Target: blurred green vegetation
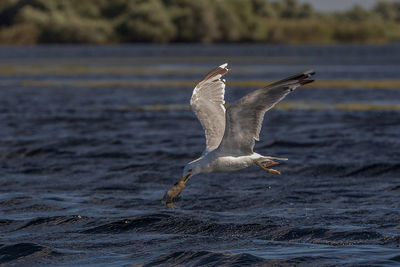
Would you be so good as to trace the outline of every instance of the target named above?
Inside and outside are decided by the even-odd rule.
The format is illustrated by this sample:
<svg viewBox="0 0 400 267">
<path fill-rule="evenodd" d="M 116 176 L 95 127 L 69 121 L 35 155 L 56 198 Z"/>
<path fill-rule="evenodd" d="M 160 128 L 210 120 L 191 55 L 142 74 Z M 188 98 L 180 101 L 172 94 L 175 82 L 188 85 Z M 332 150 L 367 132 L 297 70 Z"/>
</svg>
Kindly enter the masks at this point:
<svg viewBox="0 0 400 267">
<path fill-rule="evenodd" d="M 0 0 L 0 44 L 74 43 L 110 44 L 115 43 L 144 42 L 149 43 L 186 42 L 213 43 L 234 42 L 285 43 L 329 43 L 348 42 L 371 43 L 394 42 L 400 41 L 400 2 L 378 2 L 370 11 L 358 6 L 344 12 L 318 12 L 309 4 L 301 4 L 295 0 L 270 1 L 264 0 L 112 0 Z"/>
</svg>

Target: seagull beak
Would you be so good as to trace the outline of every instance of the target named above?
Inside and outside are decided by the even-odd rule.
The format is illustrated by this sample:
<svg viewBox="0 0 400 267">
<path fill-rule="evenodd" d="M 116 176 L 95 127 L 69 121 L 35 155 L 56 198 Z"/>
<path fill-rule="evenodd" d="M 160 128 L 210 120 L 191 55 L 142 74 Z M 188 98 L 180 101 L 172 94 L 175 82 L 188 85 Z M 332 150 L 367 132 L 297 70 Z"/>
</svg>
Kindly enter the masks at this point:
<svg viewBox="0 0 400 267">
<path fill-rule="evenodd" d="M 187 174 L 187 175 L 182 177 L 180 180 L 183 180 L 185 184 L 187 181 L 188 181 L 191 175 L 192 174 Z"/>
</svg>

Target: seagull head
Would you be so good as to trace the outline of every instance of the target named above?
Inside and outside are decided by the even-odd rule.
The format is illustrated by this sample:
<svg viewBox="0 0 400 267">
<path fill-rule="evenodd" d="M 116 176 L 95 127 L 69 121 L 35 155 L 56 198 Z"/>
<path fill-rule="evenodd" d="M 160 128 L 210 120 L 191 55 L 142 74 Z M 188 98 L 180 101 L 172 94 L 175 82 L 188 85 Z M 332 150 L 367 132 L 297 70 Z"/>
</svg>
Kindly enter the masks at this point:
<svg viewBox="0 0 400 267">
<path fill-rule="evenodd" d="M 189 177 L 202 173 L 202 169 L 199 160 L 196 160 L 189 163 L 184 167 L 183 174 L 182 178 L 186 180 L 190 178 Z"/>
</svg>

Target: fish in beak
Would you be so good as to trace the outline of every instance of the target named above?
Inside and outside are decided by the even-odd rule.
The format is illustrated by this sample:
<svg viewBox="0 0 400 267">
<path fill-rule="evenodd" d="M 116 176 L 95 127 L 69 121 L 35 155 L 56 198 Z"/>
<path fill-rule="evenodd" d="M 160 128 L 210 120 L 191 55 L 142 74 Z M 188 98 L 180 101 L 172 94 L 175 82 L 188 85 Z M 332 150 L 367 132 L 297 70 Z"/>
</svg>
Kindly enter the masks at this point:
<svg viewBox="0 0 400 267">
<path fill-rule="evenodd" d="M 175 205 L 173 202 L 174 199 L 185 189 L 185 185 L 191 175 L 192 174 L 188 174 L 177 180 L 179 181 L 175 183 L 173 187 L 168 190 L 167 191 L 163 197 L 162 201 L 165 202 L 165 207 L 167 208 L 171 207 L 175 207 Z"/>
</svg>

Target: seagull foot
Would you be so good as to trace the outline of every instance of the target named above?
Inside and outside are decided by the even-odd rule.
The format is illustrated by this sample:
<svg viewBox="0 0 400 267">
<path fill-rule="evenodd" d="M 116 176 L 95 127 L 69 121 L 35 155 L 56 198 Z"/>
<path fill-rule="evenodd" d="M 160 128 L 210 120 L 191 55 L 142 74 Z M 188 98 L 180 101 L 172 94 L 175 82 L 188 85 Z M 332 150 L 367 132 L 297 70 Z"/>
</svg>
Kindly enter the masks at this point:
<svg viewBox="0 0 400 267">
<path fill-rule="evenodd" d="M 277 170 L 270 168 L 265 169 L 270 173 L 280 175 L 281 173 Z"/>
<path fill-rule="evenodd" d="M 280 163 L 273 161 L 268 161 L 264 163 L 260 163 L 262 162 L 255 161 L 255 163 L 266 171 L 273 174 L 277 174 L 280 175 L 281 173 L 277 170 L 271 168 L 267 168 L 267 167 L 278 164 Z"/>
<path fill-rule="evenodd" d="M 266 161 L 268 162 L 261 163 L 264 168 L 266 168 L 270 166 L 272 166 L 280 163 L 276 162 L 277 161 Z"/>
<path fill-rule="evenodd" d="M 163 197 L 162 201 L 165 202 L 165 207 L 167 208 L 172 207 L 176 207 L 173 201 L 180 193 L 184 190 L 186 181 L 184 180 L 186 179 L 180 179 L 177 183 L 167 191 Z"/>
</svg>

